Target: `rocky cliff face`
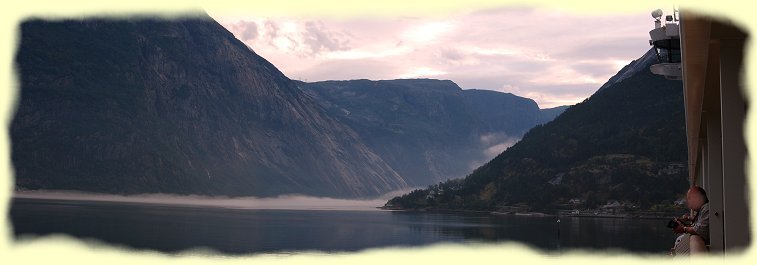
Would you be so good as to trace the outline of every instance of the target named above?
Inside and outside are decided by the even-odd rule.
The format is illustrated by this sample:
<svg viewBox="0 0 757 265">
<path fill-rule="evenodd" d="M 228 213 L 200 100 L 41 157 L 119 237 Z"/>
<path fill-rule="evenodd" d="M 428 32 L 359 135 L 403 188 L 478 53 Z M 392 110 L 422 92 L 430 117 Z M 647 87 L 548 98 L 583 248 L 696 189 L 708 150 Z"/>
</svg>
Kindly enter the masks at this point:
<svg viewBox="0 0 757 265">
<path fill-rule="evenodd" d="M 366 144 L 386 161 L 414 186 L 426 185 L 452 178 L 465 176 L 468 172 L 494 156 L 516 141 L 529 129 L 543 121 L 542 113 L 533 100 L 495 91 L 469 89 L 465 91 L 452 81 L 428 79 L 327 81 L 310 83 L 299 83 L 300 87 L 309 94 L 334 116 L 355 130 Z"/>
<path fill-rule="evenodd" d="M 404 179 L 363 143 L 354 131 L 330 116 L 275 67 L 255 53 L 209 17 L 174 20 L 144 20 L 26 21 L 21 26 L 21 41 L 16 58 L 21 87 L 17 111 L 10 128 L 17 187 L 31 189 L 67 189 L 119 193 L 142 193 L 153 192 L 189 194 L 273 196 L 288 193 L 343 197 L 373 196 L 409 186 Z"/>
</svg>

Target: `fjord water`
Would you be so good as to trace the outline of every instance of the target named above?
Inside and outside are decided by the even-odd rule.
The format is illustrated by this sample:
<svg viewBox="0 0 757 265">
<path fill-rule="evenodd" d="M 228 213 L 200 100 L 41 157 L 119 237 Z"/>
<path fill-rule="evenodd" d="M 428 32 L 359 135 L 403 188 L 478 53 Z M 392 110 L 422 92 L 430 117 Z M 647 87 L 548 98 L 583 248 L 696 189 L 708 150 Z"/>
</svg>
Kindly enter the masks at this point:
<svg viewBox="0 0 757 265">
<path fill-rule="evenodd" d="M 608 218 L 562 217 L 558 225 L 556 217 L 541 217 L 494 215 L 478 213 L 444 213 L 385 211 L 368 208 L 362 210 L 262 210 L 127 203 L 15 198 L 12 203 L 10 214 L 16 239 L 55 234 L 63 234 L 82 239 L 92 239 L 112 245 L 138 250 L 156 250 L 172 253 L 199 248 L 211 249 L 228 254 L 267 253 L 285 253 L 307 251 L 340 252 L 380 247 L 414 247 L 446 242 L 501 242 L 514 241 L 527 244 L 540 250 L 553 252 L 576 249 L 604 251 L 609 250 L 622 250 L 638 253 L 665 254 L 676 237 L 665 226 L 665 220 Z"/>
</svg>

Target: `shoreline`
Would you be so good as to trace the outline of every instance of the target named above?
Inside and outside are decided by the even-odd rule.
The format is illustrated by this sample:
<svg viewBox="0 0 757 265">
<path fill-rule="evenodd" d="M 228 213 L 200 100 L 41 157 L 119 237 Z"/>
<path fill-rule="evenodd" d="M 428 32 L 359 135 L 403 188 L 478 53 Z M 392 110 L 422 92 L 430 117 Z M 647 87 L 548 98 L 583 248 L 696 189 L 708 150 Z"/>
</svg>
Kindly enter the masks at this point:
<svg viewBox="0 0 757 265">
<path fill-rule="evenodd" d="M 536 217 L 575 217 L 579 218 L 660 219 L 670 219 L 674 216 L 649 216 L 629 214 L 623 215 L 597 214 L 599 215 L 588 214 L 570 215 L 551 214 L 539 212 L 530 212 L 518 213 L 481 210 L 449 209 L 406 209 L 374 205 L 380 205 L 383 200 L 351 200 L 297 196 L 286 196 L 271 198 L 243 197 L 214 197 L 194 195 L 147 194 L 141 195 L 128 195 L 93 193 L 82 193 L 66 191 L 14 191 L 10 197 L 11 202 L 15 199 L 25 200 L 87 202 L 92 203 L 111 203 L 184 207 L 217 208 L 241 210 L 287 210 L 342 211 L 384 211 L 432 213 L 471 214 L 503 216 Z"/>
<path fill-rule="evenodd" d="M 565 217 L 588 218 L 605 218 L 628 219 L 655 219 L 664 220 L 673 218 L 675 216 L 648 216 L 628 214 L 626 215 L 613 215 L 607 214 L 591 215 L 587 214 L 571 215 L 550 214 L 538 212 L 529 212 L 520 214 L 516 213 L 491 211 L 454 209 L 411 209 L 389 208 L 382 206 L 375 208 L 385 211 L 412 212 L 417 212 L 421 213 L 425 212 L 438 213 L 471 213 L 504 216 L 536 217 L 556 217 L 561 218 Z"/>
</svg>

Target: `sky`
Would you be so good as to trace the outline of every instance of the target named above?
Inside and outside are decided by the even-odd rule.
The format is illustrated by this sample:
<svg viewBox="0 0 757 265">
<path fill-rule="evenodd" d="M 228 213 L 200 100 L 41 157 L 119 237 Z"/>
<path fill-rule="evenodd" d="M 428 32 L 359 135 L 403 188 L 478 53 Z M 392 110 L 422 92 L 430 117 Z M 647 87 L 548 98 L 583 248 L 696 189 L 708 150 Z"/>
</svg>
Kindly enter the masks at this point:
<svg viewBox="0 0 757 265">
<path fill-rule="evenodd" d="M 653 20 L 648 12 L 620 14 L 579 14 L 552 9 L 524 7 L 505 7 L 462 12 L 441 17 L 367 17 L 340 19 L 325 17 L 251 17 L 247 18 L 213 17 L 258 54 L 267 59 L 291 79 L 309 81 L 363 79 L 379 80 L 405 78 L 428 78 L 452 80 L 464 89 L 485 89 L 511 93 L 535 100 L 541 108 L 575 104 L 588 97 L 621 68 L 644 54 L 650 47 L 648 43 L 648 31 L 653 28 Z"/>
</svg>

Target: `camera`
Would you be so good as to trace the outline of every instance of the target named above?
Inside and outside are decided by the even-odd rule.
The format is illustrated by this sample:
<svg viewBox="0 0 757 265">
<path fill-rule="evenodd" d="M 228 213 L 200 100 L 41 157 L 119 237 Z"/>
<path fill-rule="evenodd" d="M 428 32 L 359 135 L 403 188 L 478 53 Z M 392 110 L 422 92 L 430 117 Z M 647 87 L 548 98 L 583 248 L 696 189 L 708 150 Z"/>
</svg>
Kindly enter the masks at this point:
<svg viewBox="0 0 757 265">
<path fill-rule="evenodd" d="M 679 226 L 678 222 L 676 222 L 678 219 L 682 223 L 687 226 L 690 225 L 690 222 L 686 220 L 680 220 L 678 218 L 674 218 L 670 220 L 669 220 L 667 224 L 668 229 L 669 228 L 674 229 L 678 226 Z"/>
</svg>

